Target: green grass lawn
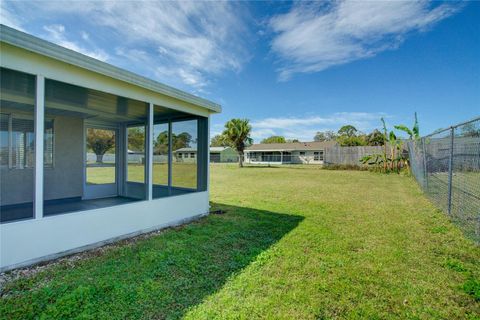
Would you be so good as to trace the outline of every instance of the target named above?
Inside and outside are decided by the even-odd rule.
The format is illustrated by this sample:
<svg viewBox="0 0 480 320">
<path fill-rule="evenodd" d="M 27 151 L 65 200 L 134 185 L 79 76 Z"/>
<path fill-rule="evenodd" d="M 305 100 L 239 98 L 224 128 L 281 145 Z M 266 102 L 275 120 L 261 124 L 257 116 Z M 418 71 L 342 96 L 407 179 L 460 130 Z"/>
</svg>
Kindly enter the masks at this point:
<svg viewBox="0 0 480 320">
<path fill-rule="evenodd" d="M 475 240 L 480 243 L 480 200 L 478 197 L 480 185 L 480 172 L 461 172 L 455 171 L 452 177 L 452 199 L 451 216 L 457 225 L 461 227 L 467 237 Z M 449 176 L 447 172 L 439 172 L 430 174 L 428 179 L 427 192 L 434 202 L 446 212 L 448 209 L 448 186 Z"/>
<path fill-rule="evenodd" d="M 214 208 L 227 210 L 225 215 L 213 215 L 182 227 L 167 230 L 149 238 L 113 247 L 89 258 L 48 268 L 35 276 L 10 283 L 3 291 L 0 306 L 0 318 L 9 319 L 49 318 L 116 319 L 211 319 L 215 318 L 238 319 L 476 319 L 480 318 L 480 248 L 464 237 L 459 229 L 449 222 L 446 216 L 432 206 L 412 179 L 397 175 L 385 175 L 368 172 L 322 170 L 315 167 L 263 168 L 214 165 L 211 170 L 211 198 Z"/>
<path fill-rule="evenodd" d="M 196 163 L 184 163 L 172 162 L 172 182 L 174 186 L 178 187 L 193 188 L 197 188 L 196 172 L 197 174 L 197 167 Z M 87 169 L 87 183 L 92 184 L 96 184 L 115 183 L 115 166 L 89 166 Z M 168 164 L 154 164 L 153 169 L 153 184 L 168 185 Z M 144 183 L 145 179 L 145 169 L 144 165 L 129 164 L 127 170 L 128 181 Z"/>
</svg>

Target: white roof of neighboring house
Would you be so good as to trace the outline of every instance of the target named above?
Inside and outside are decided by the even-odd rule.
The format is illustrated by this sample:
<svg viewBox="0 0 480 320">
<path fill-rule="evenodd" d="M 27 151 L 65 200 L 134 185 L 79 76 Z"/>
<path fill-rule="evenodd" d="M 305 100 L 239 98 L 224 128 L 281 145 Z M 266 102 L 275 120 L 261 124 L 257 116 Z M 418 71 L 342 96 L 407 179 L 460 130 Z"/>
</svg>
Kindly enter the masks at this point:
<svg viewBox="0 0 480 320">
<path fill-rule="evenodd" d="M 173 151 L 174 153 L 181 152 L 197 152 L 197 148 L 185 147 L 186 148 L 181 148 L 174 151 Z"/>
<path fill-rule="evenodd" d="M 210 147 L 210 152 L 221 152 L 227 149 L 232 149 L 229 147 Z"/>
<path fill-rule="evenodd" d="M 197 149 L 195 148 L 187 147 L 185 148 L 181 148 L 174 151 L 175 152 L 197 152 Z M 213 153 L 220 152 L 221 152 L 225 150 L 231 148 L 229 147 L 210 147 L 210 152 L 215 152 Z"/>
<path fill-rule="evenodd" d="M 80 53 L 63 47 L 1 24 L 0 25 L 0 42 L 8 44 L 42 55 L 85 69 L 109 77 L 158 93 L 177 99 L 208 109 L 213 112 L 221 112 L 221 106 L 216 103 L 147 78 L 126 70 L 122 69 Z"/>
<path fill-rule="evenodd" d="M 145 152 L 140 151 L 136 151 L 128 149 L 127 152 L 129 154 L 142 154 Z"/>
</svg>

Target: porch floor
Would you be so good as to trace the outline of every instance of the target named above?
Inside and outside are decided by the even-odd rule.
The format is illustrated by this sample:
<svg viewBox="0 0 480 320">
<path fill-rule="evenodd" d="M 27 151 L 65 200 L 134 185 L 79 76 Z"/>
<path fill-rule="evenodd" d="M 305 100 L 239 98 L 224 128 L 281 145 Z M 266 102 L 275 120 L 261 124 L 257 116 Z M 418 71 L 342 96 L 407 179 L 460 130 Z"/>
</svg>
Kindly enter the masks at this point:
<svg viewBox="0 0 480 320">
<path fill-rule="evenodd" d="M 44 216 L 50 216 L 60 214 L 106 207 L 138 201 L 141 201 L 137 199 L 117 196 L 115 197 L 111 197 L 98 199 L 84 200 L 80 198 L 66 199 L 52 200 L 44 202 Z M 0 222 L 8 222 L 33 218 L 33 203 L 28 203 L 14 206 L 2 206 L 0 209 Z"/>
</svg>

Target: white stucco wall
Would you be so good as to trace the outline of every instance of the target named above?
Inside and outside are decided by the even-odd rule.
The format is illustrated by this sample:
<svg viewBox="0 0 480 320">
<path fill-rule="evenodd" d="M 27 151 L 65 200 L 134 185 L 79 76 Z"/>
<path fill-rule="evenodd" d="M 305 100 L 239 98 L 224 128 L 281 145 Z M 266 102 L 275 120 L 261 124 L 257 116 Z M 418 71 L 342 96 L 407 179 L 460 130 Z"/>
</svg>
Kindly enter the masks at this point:
<svg viewBox="0 0 480 320">
<path fill-rule="evenodd" d="M 36 219 L 27 220 L 3 224 L 0 225 L 0 270 L 6 270 L 41 261 L 104 244 L 110 240 L 115 240 L 181 223 L 209 212 L 209 201 L 208 192 L 198 192 L 188 194 L 163 198 L 149 201 L 142 201 L 116 206 L 79 212 L 70 213 Z"/>
</svg>

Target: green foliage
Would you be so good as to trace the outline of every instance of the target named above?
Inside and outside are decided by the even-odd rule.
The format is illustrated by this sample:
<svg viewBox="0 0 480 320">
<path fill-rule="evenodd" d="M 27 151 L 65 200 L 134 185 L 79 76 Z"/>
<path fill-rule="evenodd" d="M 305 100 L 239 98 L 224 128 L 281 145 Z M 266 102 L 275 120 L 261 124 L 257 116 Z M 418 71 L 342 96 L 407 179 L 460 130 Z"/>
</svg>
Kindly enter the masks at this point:
<svg viewBox="0 0 480 320">
<path fill-rule="evenodd" d="M 173 150 L 177 150 L 181 148 L 186 148 L 191 147 L 190 143 L 192 142 L 196 143 L 197 142 L 192 140 L 192 135 L 187 132 L 183 132 L 177 135 L 173 134 L 172 135 L 172 144 Z"/>
<path fill-rule="evenodd" d="M 463 266 L 462 262 L 457 259 L 448 258 L 445 262 L 445 266 L 450 269 L 459 272 L 464 272 L 468 270 Z"/>
<path fill-rule="evenodd" d="M 243 168 L 243 153 L 246 146 L 250 145 L 253 141 L 250 136 L 251 130 L 252 129 L 248 119 L 232 119 L 225 124 L 225 128 L 222 134 L 224 137 L 226 142 L 234 148 L 238 152 L 239 156 L 239 166 Z"/>
<path fill-rule="evenodd" d="M 405 132 L 408 136 L 410 140 L 418 140 L 420 137 L 419 126 L 417 117 L 417 113 L 415 111 L 414 118 L 415 118 L 413 127 L 410 130 L 407 126 L 403 125 L 397 125 L 393 127 L 396 129 Z"/>
<path fill-rule="evenodd" d="M 367 145 L 366 137 L 364 135 L 356 136 L 341 135 L 337 138 L 337 142 L 338 142 L 340 146 L 363 146 Z"/>
<path fill-rule="evenodd" d="M 372 155 L 367 155 L 363 157 L 359 160 L 362 164 L 367 165 L 371 165 L 376 166 L 374 165 L 379 165 L 383 164 L 383 160 L 384 158 L 382 154 L 370 154 Z"/>
<path fill-rule="evenodd" d="M 384 145 L 383 152 L 380 154 L 376 154 L 368 155 L 359 160 L 362 164 L 376 167 L 377 169 L 381 168 L 384 173 L 393 172 L 400 173 L 405 168 L 409 173 L 410 167 L 408 155 L 404 151 L 403 141 L 397 137 L 394 131 L 388 132 L 385 120 L 382 116 L 381 120 L 382 124 L 382 132 L 375 130 L 371 135 L 367 136 L 367 141 L 375 141 L 375 145 Z M 402 131 L 408 134 L 410 139 L 419 139 L 419 128 L 417 115 L 415 112 L 415 121 L 412 130 L 403 125 L 397 125 L 393 127 L 396 129 Z M 383 143 L 379 143 L 383 140 Z M 390 149 L 388 153 L 388 148 Z"/>
<path fill-rule="evenodd" d="M 115 136 L 114 131 L 110 130 L 96 129 L 92 128 L 87 130 L 87 134 L 86 139 L 87 148 L 91 149 L 96 155 L 101 156 L 111 149 L 115 146 Z"/>
<path fill-rule="evenodd" d="M 141 126 L 143 127 L 132 127 L 128 128 L 128 149 L 134 151 L 138 151 L 143 152 L 145 149 L 145 127 Z"/>
<path fill-rule="evenodd" d="M 229 144 L 226 140 L 224 136 L 220 134 L 217 134 L 211 138 L 211 141 L 210 146 L 213 147 L 225 147 L 229 146 Z"/>
<path fill-rule="evenodd" d="M 464 283 L 463 288 L 463 290 L 468 294 L 472 296 L 475 300 L 480 302 L 480 280 L 473 277 L 471 277 Z"/>
<path fill-rule="evenodd" d="M 472 122 L 461 126 L 461 136 L 466 137 L 480 137 L 480 128 L 478 124 Z"/>
<path fill-rule="evenodd" d="M 343 136 L 351 137 L 356 136 L 356 135 L 358 131 L 354 126 L 350 125 L 343 125 L 338 131 L 338 135 L 340 136 L 344 135 Z"/>
<path fill-rule="evenodd" d="M 320 131 L 316 133 L 314 137 L 314 141 L 321 141 L 319 142 L 328 141 L 333 141 L 337 139 L 338 135 L 333 131 L 328 130 L 322 132 Z"/>
<path fill-rule="evenodd" d="M 181 148 L 186 148 L 191 147 L 191 143 L 197 142 L 192 140 L 192 135 L 187 132 L 183 132 L 177 135 L 172 132 L 172 146 L 173 150 L 177 150 Z M 168 131 L 164 131 L 159 134 L 153 142 L 154 154 L 164 154 L 162 155 L 168 154 Z"/>
<path fill-rule="evenodd" d="M 286 143 L 286 139 L 282 136 L 272 136 L 267 138 L 266 138 L 261 141 L 261 143 L 265 144 L 282 143 Z"/>
<path fill-rule="evenodd" d="M 348 164 L 327 164 L 322 166 L 322 168 L 328 170 L 348 170 L 361 171 L 365 171 L 369 170 L 369 168 L 364 166 Z"/>
<path fill-rule="evenodd" d="M 350 125 L 346 125 L 341 127 L 338 131 L 338 136 L 337 134 L 336 140 L 339 144 L 341 146 L 363 146 L 367 145 L 367 139 L 365 135 L 363 134 L 358 134 L 357 135 L 358 131 L 354 126 Z"/>
<path fill-rule="evenodd" d="M 368 146 L 382 146 L 385 144 L 385 140 L 383 134 L 377 129 L 376 129 L 366 136 L 366 141 Z"/>
<path fill-rule="evenodd" d="M 168 154 L 168 145 L 169 141 L 168 140 L 168 130 L 165 130 L 159 134 L 153 142 L 153 151 L 155 155 L 164 155 Z"/>
</svg>

